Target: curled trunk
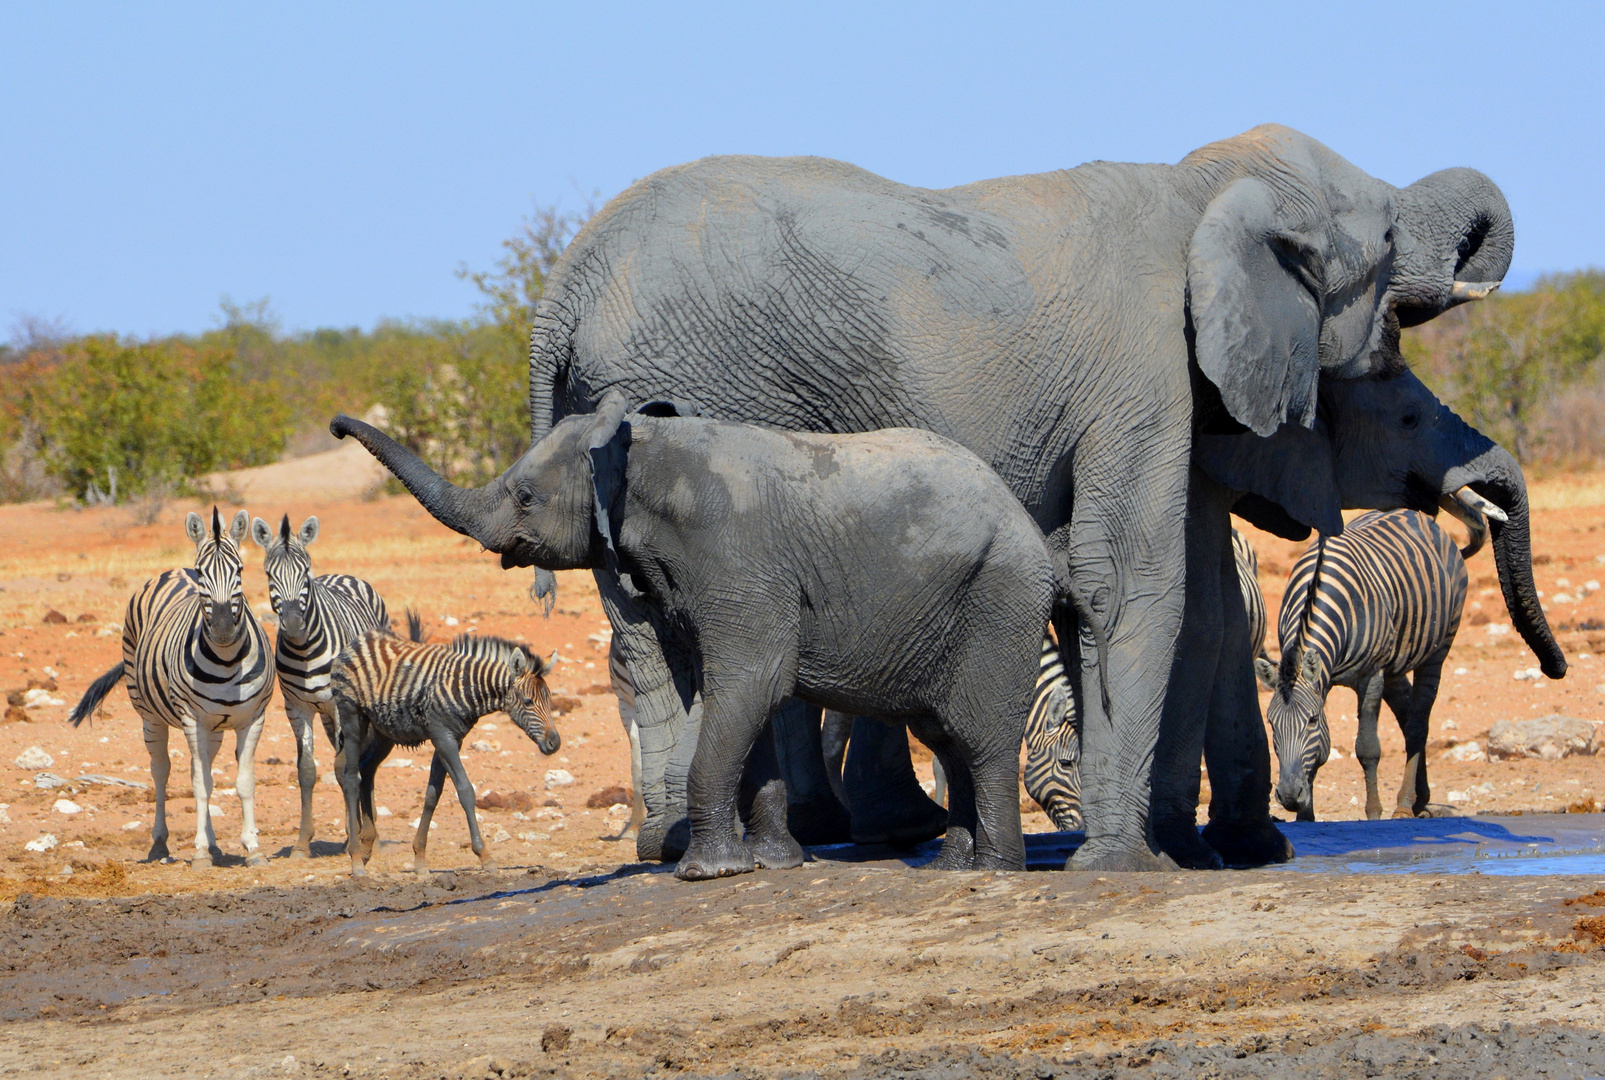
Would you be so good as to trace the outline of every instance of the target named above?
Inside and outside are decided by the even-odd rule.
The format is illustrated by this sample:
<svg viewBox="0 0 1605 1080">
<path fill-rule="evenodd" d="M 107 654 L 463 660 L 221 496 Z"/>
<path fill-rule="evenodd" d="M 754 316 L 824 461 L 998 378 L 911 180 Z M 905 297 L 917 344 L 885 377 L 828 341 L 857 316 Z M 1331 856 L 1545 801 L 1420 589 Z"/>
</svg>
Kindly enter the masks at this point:
<svg viewBox="0 0 1605 1080">
<path fill-rule="evenodd" d="M 1419 324 L 1460 303 L 1486 296 L 1505 277 L 1514 251 L 1514 231 L 1511 211 L 1500 189 L 1486 175 L 1469 168 L 1451 168 L 1429 175 L 1399 192 L 1398 218 L 1409 240 L 1401 246 L 1393 282 L 1399 322 L 1406 327 Z"/>
<path fill-rule="evenodd" d="M 1528 500 L 1520 467 L 1509 453 L 1496 445 L 1465 466 L 1450 471 L 1443 486 L 1450 491 L 1460 486 L 1459 479 L 1467 480 L 1474 491 L 1495 503 L 1506 514 L 1506 522 L 1491 517 L 1488 522 L 1498 575 L 1506 607 L 1518 632 L 1537 658 L 1545 675 L 1555 680 L 1565 676 L 1568 664 L 1547 623 L 1536 589 L 1532 568 Z"/>
<path fill-rule="evenodd" d="M 490 513 L 499 504 L 501 494 L 496 483 L 480 489 L 462 489 L 439 475 L 413 453 L 379 430 L 359 420 L 340 414 L 331 421 L 330 432 L 338 438 L 354 437 L 397 478 L 429 513 L 447 527 L 478 540 L 493 550 L 500 550 L 483 535 Z"/>
</svg>

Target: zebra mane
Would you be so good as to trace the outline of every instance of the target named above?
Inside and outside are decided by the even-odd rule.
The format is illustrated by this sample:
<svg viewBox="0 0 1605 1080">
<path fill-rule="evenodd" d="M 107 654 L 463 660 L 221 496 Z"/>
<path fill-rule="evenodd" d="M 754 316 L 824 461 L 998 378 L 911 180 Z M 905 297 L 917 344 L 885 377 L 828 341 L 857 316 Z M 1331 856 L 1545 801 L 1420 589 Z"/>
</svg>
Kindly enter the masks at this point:
<svg viewBox="0 0 1605 1080">
<path fill-rule="evenodd" d="M 525 645 L 504 638 L 467 633 L 454 637 L 448 647 L 452 653 L 509 664 L 515 654 L 521 654 L 527 662 L 530 671 L 543 677 L 549 670 L 540 657 Z"/>
<path fill-rule="evenodd" d="M 1316 544 L 1316 558 L 1309 583 L 1305 591 L 1304 604 L 1300 617 L 1297 633 L 1291 647 L 1283 650 L 1278 672 L 1278 692 L 1285 701 L 1291 701 L 1293 691 L 1307 642 L 1309 625 L 1319 588 L 1326 549 L 1326 535 L 1318 532 Z"/>
</svg>

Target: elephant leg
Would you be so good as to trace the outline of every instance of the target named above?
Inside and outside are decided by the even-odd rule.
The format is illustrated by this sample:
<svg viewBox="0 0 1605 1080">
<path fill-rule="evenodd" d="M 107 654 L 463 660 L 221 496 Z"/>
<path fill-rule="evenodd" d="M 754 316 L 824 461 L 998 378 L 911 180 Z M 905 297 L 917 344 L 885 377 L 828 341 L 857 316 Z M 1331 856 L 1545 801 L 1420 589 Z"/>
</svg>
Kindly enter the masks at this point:
<svg viewBox="0 0 1605 1080">
<path fill-rule="evenodd" d="M 766 723 L 756 740 L 744 766 L 738 787 L 737 808 L 740 821 L 746 824 L 744 840 L 758 866 L 768 869 L 788 869 L 801 865 L 804 860 L 803 848 L 788 830 L 788 787 L 784 778 L 776 740 L 778 713 Z M 797 698 L 787 704 L 797 704 Z"/>
<path fill-rule="evenodd" d="M 895 847 L 911 847 L 942 834 L 948 825 L 948 812 L 929 798 L 919 783 L 911 762 L 906 727 L 856 716 L 847 750 L 843 777 L 852 823 L 852 841 L 861 844 L 889 844 Z"/>
<path fill-rule="evenodd" d="M 787 797 L 786 822 L 789 836 L 806 846 L 849 842 L 851 838 L 849 813 L 833 788 L 827 767 L 821 732 L 821 708 L 792 697 L 784 703 L 773 718 L 773 749 L 778 759 L 778 775 L 784 780 Z"/>
<path fill-rule="evenodd" d="M 1174 870 L 1178 864 L 1159 848 L 1151 818 L 1157 748 L 1172 664 L 1182 626 L 1186 581 L 1185 508 L 1188 482 L 1188 439 L 1167 437 L 1177 421 L 1158 410 L 1153 416 L 1121 415 L 1120 433 L 1092 431 L 1085 437 L 1090 451 L 1076 463 L 1074 518 L 1069 529 L 1055 531 L 1055 543 L 1066 543 L 1072 589 L 1103 629 L 1109 663 L 1100 674 L 1091 627 L 1081 627 L 1082 783 L 1086 841 L 1069 860 L 1066 868 L 1085 871 Z M 1071 632 L 1077 620 L 1055 620 L 1056 630 Z M 1107 679 L 1108 709 L 1104 705 L 1099 675 Z"/>
<path fill-rule="evenodd" d="M 845 756 L 852 727 L 852 716 L 826 709 L 822 717 L 820 738 L 827 780 L 838 800 L 845 807 L 849 804 L 842 779 Z"/>
<path fill-rule="evenodd" d="M 634 706 L 634 689 L 630 682 L 627 668 L 610 645 L 609 664 L 610 682 L 616 698 L 622 726 L 630 747 L 631 765 L 631 807 L 630 818 L 621 831 L 613 840 L 633 839 L 638 836 L 640 828 L 647 818 L 642 792 L 642 773 L 640 733 Z"/>
<path fill-rule="evenodd" d="M 795 679 L 795 657 L 762 673 L 751 670 L 751 661 L 721 664 L 711 657 L 705 657 L 705 717 L 688 778 L 686 806 L 691 828 L 688 846 L 674 873 L 683 880 L 704 880 L 752 871 L 755 864 L 755 851 L 736 837 L 738 804 L 743 770 L 755 745 Z M 775 788 L 766 783 L 760 792 L 768 794 L 770 800 L 762 809 L 772 817 L 763 824 L 773 827 L 783 823 L 783 787 L 779 792 L 780 808 L 773 806 Z M 743 642 L 754 650 L 751 655 L 772 656 L 780 650 L 764 648 L 761 642 Z"/>
<path fill-rule="evenodd" d="M 1367 792 L 1365 810 L 1367 819 L 1374 820 L 1381 817 L 1382 807 L 1378 787 L 1377 773 L 1381 750 L 1377 727 L 1385 679 L 1382 671 L 1377 671 L 1360 683 L 1357 692 L 1358 704 L 1357 715 L 1358 727 L 1355 745 L 1355 755 L 1363 770 Z"/>
<path fill-rule="evenodd" d="M 976 868 L 977 809 L 974 779 L 959 750 L 938 730 L 929 733 L 929 739 L 923 739 L 931 748 L 935 759 L 943 763 L 944 772 L 948 779 L 948 823 L 942 847 L 928 868 L 942 870 L 966 870 Z"/>
<path fill-rule="evenodd" d="M 612 649 L 627 669 L 634 692 L 633 704 L 640 744 L 641 776 L 638 790 L 646 810 L 637 838 L 637 855 L 641 860 L 671 861 L 683 854 L 689 836 L 686 783 L 701 724 L 702 706 L 696 695 L 696 659 L 677 643 L 668 650 L 644 606 L 635 600 L 615 574 L 599 569 L 593 572 L 605 610 L 613 628 Z"/>
<path fill-rule="evenodd" d="M 1254 866 L 1288 862 L 1295 855 L 1292 845 L 1277 828 L 1269 810 L 1272 785 L 1271 756 L 1254 673 L 1248 611 L 1243 602 L 1231 540 L 1230 494 L 1195 470 L 1209 494 L 1214 532 L 1200 542 L 1215 541 L 1215 560 L 1209 568 L 1216 586 L 1220 652 L 1209 697 L 1204 749 L 1211 789 L 1209 820 L 1202 837 L 1229 866 Z M 1195 759 L 1180 771 L 1196 780 L 1198 771 Z M 1189 605 L 1194 585 L 1189 574 Z"/>
</svg>

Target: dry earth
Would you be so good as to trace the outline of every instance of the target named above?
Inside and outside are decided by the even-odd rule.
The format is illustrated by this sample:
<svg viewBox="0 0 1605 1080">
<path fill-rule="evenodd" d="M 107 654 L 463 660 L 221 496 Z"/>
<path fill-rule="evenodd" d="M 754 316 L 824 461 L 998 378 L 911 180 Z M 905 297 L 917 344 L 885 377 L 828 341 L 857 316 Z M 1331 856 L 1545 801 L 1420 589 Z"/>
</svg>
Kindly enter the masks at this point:
<svg viewBox="0 0 1605 1080">
<path fill-rule="evenodd" d="M 340 451 L 227 479 L 256 515 L 321 516 L 315 566 L 374 580 L 395 612 L 415 606 L 437 638 L 470 627 L 521 638 L 562 658 L 554 676 L 564 748 L 546 759 L 502 717 L 480 724 L 465 760 L 478 789 L 530 793 L 531 811 L 483 810 L 503 872 L 477 873 L 457 807 L 442 804 L 430 845 L 434 866 L 459 871 L 420 881 L 404 872 L 428 757 L 420 750 L 380 775 L 383 839 L 371 883 L 344 877 L 338 788 L 317 786 L 318 858 L 242 866 L 237 800 L 217 799 L 223 868 L 143 864 L 152 809 L 146 789 L 78 780 L 84 775 L 150 783 L 138 721 L 120 689 L 95 724 L 73 731 L 63 717 L 89 681 L 119 659 L 121 610 L 139 581 L 191 559 L 178 504 L 137 525 L 136 510 L 0 506 L 0 690 L 54 681 L 61 704 L 16 708 L 0 727 L 0 1074 L 390 1076 L 699 1074 L 916 1076 L 1273 1075 L 1605 1075 L 1605 1021 L 1596 992 L 1605 907 L 1564 902 L 1594 893 L 1595 879 L 1235 874 L 1088 878 L 1058 874 L 930 875 L 888 861 L 820 864 L 693 887 L 631 863 L 634 845 L 610 842 L 622 821 L 586 798 L 628 778 L 628 758 L 605 676 L 605 621 L 587 575 L 562 574 L 559 610 L 542 620 L 523 593 L 528 581 L 432 521 L 408 497 L 374 496 L 361 458 Z M 1574 668 L 1563 682 L 1512 677 L 1535 664 L 1506 624 L 1488 554 L 1471 561 L 1472 600 L 1433 719 L 1434 800 L 1485 813 L 1586 808 L 1603 791 L 1600 757 L 1511 762 L 1453 759 L 1496 720 L 1556 713 L 1603 719 L 1605 639 L 1605 566 L 1605 477 L 1582 475 L 1533 485 L 1538 578 Z M 258 752 L 258 818 L 269 853 L 286 854 L 297 824 L 293 743 L 277 704 Z M 1352 696 L 1338 690 L 1330 706 L 1342 758 L 1321 772 L 1316 803 L 1322 818 L 1360 817 Z M 1254 535 L 1272 612 L 1299 546 Z M 171 785 L 175 853 L 188 848 L 195 819 L 181 749 Z M 1384 800 L 1397 784 L 1401 738 L 1384 719 Z M 259 611 L 267 611 L 259 549 L 249 549 L 245 589 Z M 17 768 L 12 761 L 35 745 L 53 758 L 48 768 Z M 223 753 L 216 785 L 232 788 L 235 763 Z M 42 853 L 23 849 L 47 833 L 58 845 Z M 565 769 L 574 783 L 548 783 L 548 769 Z M 41 771 L 68 781 L 43 791 Z"/>
</svg>

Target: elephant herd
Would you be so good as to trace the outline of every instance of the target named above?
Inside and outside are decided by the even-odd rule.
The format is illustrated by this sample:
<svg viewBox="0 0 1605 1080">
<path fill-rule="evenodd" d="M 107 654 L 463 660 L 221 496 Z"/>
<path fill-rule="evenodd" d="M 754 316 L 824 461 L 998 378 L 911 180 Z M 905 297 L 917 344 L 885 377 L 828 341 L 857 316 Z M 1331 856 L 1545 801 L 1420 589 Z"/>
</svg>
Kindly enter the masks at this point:
<svg viewBox="0 0 1605 1080">
<path fill-rule="evenodd" d="M 997 804 L 995 746 L 1013 730 L 1015 669 L 1034 672 L 1045 622 L 1052 621 L 1081 721 L 1084 839 L 1068 869 L 1130 870 L 1265 864 L 1292 857 L 1269 814 L 1270 763 L 1231 550 L 1231 513 L 1290 540 L 1343 532 L 1343 508 L 1436 510 L 1442 496 L 1468 486 L 1505 513 L 1490 526 L 1499 579 L 1514 625 L 1552 679 L 1567 670 L 1533 587 L 1525 481 L 1515 459 L 1439 402 L 1403 363 L 1400 332 L 1496 289 L 1512 260 L 1514 224 L 1500 189 L 1474 169 L 1444 169 L 1401 189 L 1369 176 L 1311 137 L 1267 124 L 1196 150 L 1174 165 L 1105 163 L 936 190 L 905 187 L 841 162 L 815 158 L 714 157 L 651 174 L 611 201 L 579 232 L 548 279 L 530 339 L 530 452 L 484 489 L 457 489 L 381 434 L 340 417 L 439 521 L 502 554 L 503 567 L 536 566 L 535 595 L 551 596 L 553 569 L 591 568 L 634 692 L 646 810 L 638 854 L 681 861 L 688 877 L 750 868 L 752 851 L 730 841 L 740 765 L 764 721 L 799 725 L 818 747 L 818 706 L 907 725 L 933 746 L 955 786 L 945 865 L 1015 865 L 1019 848 L 1011 755 L 1009 811 Z M 860 719 L 848 750 L 888 774 L 906 772 L 907 748 Z M 885 821 L 916 811 L 905 787 L 867 783 L 862 808 Z M 1212 790 L 1207 827 L 1195 827 L 1203 760 Z M 798 777 L 791 787 L 832 799 L 830 788 Z M 782 776 L 815 767 L 780 754 Z"/>
</svg>

